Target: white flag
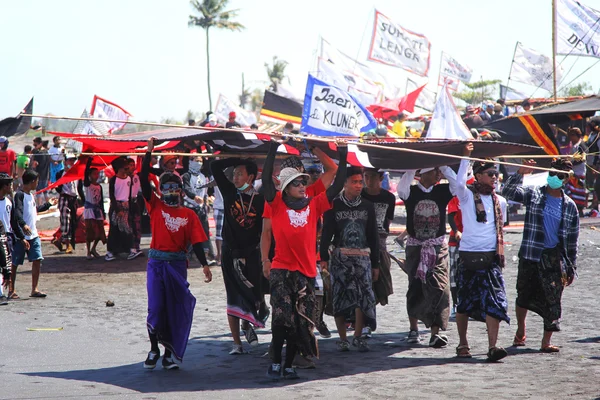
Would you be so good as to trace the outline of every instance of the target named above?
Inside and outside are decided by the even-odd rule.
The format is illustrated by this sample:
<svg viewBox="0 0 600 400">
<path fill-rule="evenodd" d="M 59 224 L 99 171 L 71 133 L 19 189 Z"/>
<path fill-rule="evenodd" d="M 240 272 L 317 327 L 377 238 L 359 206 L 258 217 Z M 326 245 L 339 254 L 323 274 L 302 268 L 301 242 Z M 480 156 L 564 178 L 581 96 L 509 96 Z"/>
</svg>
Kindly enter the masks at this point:
<svg viewBox="0 0 600 400">
<path fill-rule="evenodd" d="M 388 65 L 399 67 L 421 76 L 427 76 L 430 62 L 430 42 L 424 35 L 418 34 L 408 30 L 393 22 L 387 17 L 376 10 L 375 15 L 375 21 L 369 55 L 369 60 L 375 61 Z"/>
<path fill-rule="evenodd" d="M 91 114 L 94 118 L 105 119 L 109 119 L 123 121 L 127 121 L 131 115 L 121 107 L 114 103 L 106 100 L 97 96 L 94 96 L 91 110 Z M 110 134 L 117 130 L 122 129 L 126 123 L 116 122 L 101 122 L 101 124 L 105 124 L 108 132 Z"/>
<path fill-rule="evenodd" d="M 345 71 L 337 66 L 319 57 L 318 68 L 318 79 L 344 90 L 356 97 L 362 104 L 370 105 L 378 103 L 381 97 L 382 87 L 371 82 L 358 75 L 354 74 L 350 71 Z"/>
<path fill-rule="evenodd" d="M 457 110 L 448 88 L 444 86 L 439 94 L 427 133 L 426 138 L 466 140 L 472 140 L 473 136 L 463 121 Z"/>
<path fill-rule="evenodd" d="M 384 96 L 377 99 L 377 101 L 382 101 L 384 97 L 389 98 L 397 98 L 401 93 L 399 87 L 384 76 L 337 49 L 324 39 L 321 39 L 321 58 L 333 64 L 338 68 L 345 71 L 349 71 L 365 80 L 374 84 L 380 87 L 382 95 Z"/>
<path fill-rule="evenodd" d="M 244 109 L 240 107 L 235 103 L 225 96 L 220 94 L 216 105 L 214 113 L 219 121 L 225 124 L 228 120 L 230 112 L 236 112 L 236 121 L 243 127 L 248 127 L 253 124 L 257 123 L 256 115 L 252 112 Z"/>
<path fill-rule="evenodd" d="M 556 50 L 557 54 L 595 57 L 600 58 L 600 12 L 573 0 L 557 0 L 556 17 Z"/>
<path fill-rule="evenodd" d="M 446 83 L 453 90 L 457 90 L 460 81 L 467 83 L 470 82 L 472 74 L 472 69 L 465 65 L 461 64 L 455 59 L 445 52 L 442 52 L 442 57 L 440 73 L 438 85 L 442 86 Z"/>
<path fill-rule="evenodd" d="M 522 46 L 521 43 L 517 43 L 511 70 L 510 75 L 510 79 L 516 81 L 528 84 L 545 89 L 549 91 L 553 91 L 553 81 L 552 77 L 553 71 L 553 63 L 551 58 L 533 50 Z M 556 72 L 557 83 L 560 82 L 562 75 L 562 68 L 557 65 Z"/>
</svg>

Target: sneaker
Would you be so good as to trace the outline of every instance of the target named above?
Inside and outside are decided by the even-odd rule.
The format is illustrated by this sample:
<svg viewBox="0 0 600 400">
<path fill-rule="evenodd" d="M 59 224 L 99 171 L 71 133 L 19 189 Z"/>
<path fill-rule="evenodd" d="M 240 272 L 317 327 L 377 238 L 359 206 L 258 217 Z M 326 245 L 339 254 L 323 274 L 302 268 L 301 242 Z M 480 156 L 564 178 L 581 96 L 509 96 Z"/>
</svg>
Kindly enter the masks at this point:
<svg viewBox="0 0 600 400">
<path fill-rule="evenodd" d="M 436 348 L 443 348 L 447 346 L 448 344 L 448 340 L 446 336 L 442 336 L 442 335 L 437 334 L 432 336 L 429 342 L 429 347 Z"/>
<path fill-rule="evenodd" d="M 147 369 L 154 369 L 160 357 L 160 353 L 158 352 L 150 351 L 148 354 L 147 358 L 144 363 L 144 368 Z"/>
<path fill-rule="evenodd" d="M 162 362 L 162 366 L 163 368 L 168 370 L 175 369 L 179 369 L 179 365 L 175 363 L 175 362 L 171 356 L 168 357 L 163 357 Z"/>
<path fill-rule="evenodd" d="M 267 377 L 272 379 L 275 380 L 279 380 L 281 376 L 281 364 L 277 364 L 273 363 L 273 364 L 269 366 L 267 373 Z"/>
<path fill-rule="evenodd" d="M 319 333 L 322 338 L 330 338 L 332 335 L 328 328 L 328 327 L 324 321 L 321 321 L 316 327 Z"/>
<path fill-rule="evenodd" d="M 4 296 L 0 296 L 0 306 L 4 305 L 8 305 L 8 299 L 7 297 L 3 295 Z"/>
<path fill-rule="evenodd" d="M 114 253 L 108 252 L 107 252 L 105 257 L 105 261 L 112 261 L 116 259 L 115 255 L 112 254 Z"/>
<path fill-rule="evenodd" d="M 362 333 L 361 337 L 366 338 L 371 338 L 372 336 L 372 331 L 370 327 L 365 327 L 362 329 Z"/>
<path fill-rule="evenodd" d="M 309 358 L 303 356 L 299 354 L 296 354 L 293 361 L 293 367 L 300 369 L 315 369 L 316 367 L 315 363 Z"/>
<path fill-rule="evenodd" d="M 421 339 L 418 332 L 419 331 L 411 330 L 409 333 L 407 340 L 407 343 L 412 344 L 417 344 L 421 343 Z"/>
<path fill-rule="evenodd" d="M 258 346 L 259 344 L 258 338 L 253 327 L 249 325 L 248 329 L 243 331 L 245 337 L 248 343 L 253 347 Z"/>
<path fill-rule="evenodd" d="M 128 260 L 132 260 L 136 258 L 141 255 L 143 255 L 143 252 L 140 250 L 132 249 L 130 252 L 130 253 L 127 258 Z M 107 255 L 108 257 L 108 254 Z"/>
<path fill-rule="evenodd" d="M 235 344 L 232 346 L 232 350 L 228 353 L 231 355 L 240 355 L 247 354 L 248 352 L 244 350 L 242 345 L 240 344 Z"/>
<path fill-rule="evenodd" d="M 299 377 L 294 367 L 290 368 L 285 368 L 283 371 L 283 378 L 285 379 L 292 380 L 299 379 Z"/>
<path fill-rule="evenodd" d="M 358 347 L 358 351 L 361 352 L 366 352 L 370 351 L 367 341 L 367 340 L 361 337 L 354 337 L 352 345 L 356 347 Z"/>
<path fill-rule="evenodd" d="M 350 343 L 346 340 L 342 340 L 344 341 L 339 341 L 335 344 L 337 344 L 338 351 L 342 352 L 346 352 L 350 351 Z"/>
</svg>

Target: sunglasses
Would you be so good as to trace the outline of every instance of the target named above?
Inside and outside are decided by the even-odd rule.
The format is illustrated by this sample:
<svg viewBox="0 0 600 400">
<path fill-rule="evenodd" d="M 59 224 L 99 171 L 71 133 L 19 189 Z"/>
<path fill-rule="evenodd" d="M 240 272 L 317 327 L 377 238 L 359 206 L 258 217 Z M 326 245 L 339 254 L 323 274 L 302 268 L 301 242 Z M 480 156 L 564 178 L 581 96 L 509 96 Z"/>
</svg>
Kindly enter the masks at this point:
<svg viewBox="0 0 600 400">
<path fill-rule="evenodd" d="M 569 176 L 569 174 L 565 173 L 559 173 L 554 171 L 550 171 L 549 174 L 551 176 L 557 176 L 560 180 L 564 180 L 568 178 Z"/>
<path fill-rule="evenodd" d="M 305 186 L 306 187 L 308 182 L 307 181 L 306 179 L 296 179 L 289 183 L 293 187 Z"/>
<path fill-rule="evenodd" d="M 490 170 L 492 171 L 483 172 L 483 174 L 485 174 L 489 177 L 491 178 L 494 177 L 498 178 L 499 176 L 499 172 L 496 170 Z"/>
</svg>

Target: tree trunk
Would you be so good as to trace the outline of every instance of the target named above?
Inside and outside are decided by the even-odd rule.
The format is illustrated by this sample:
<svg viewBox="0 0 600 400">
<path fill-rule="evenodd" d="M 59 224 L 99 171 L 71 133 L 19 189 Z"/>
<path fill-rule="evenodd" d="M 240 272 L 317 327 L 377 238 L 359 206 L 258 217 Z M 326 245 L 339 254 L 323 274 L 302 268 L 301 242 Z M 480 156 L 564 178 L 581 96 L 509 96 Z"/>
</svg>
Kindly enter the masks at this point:
<svg viewBox="0 0 600 400">
<path fill-rule="evenodd" d="M 209 29 L 207 26 L 206 31 L 206 49 L 207 71 L 207 86 L 209 102 L 209 111 L 213 111 L 212 103 L 211 90 L 210 69 L 210 61 L 209 40 Z"/>
</svg>

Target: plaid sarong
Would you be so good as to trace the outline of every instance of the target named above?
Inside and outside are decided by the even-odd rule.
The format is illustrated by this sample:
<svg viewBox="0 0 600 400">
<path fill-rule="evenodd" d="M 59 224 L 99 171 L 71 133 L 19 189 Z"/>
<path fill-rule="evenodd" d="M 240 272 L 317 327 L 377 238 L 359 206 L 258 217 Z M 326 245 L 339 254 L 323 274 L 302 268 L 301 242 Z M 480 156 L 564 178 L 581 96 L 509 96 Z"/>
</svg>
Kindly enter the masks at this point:
<svg viewBox="0 0 600 400">
<path fill-rule="evenodd" d="M 59 198 L 58 207 L 59 213 L 61 236 L 61 241 L 64 243 L 70 243 L 74 237 L 75 231 L 75 225 L 77 205 L 77 197 L 61 194 Z"/>
</svg>

